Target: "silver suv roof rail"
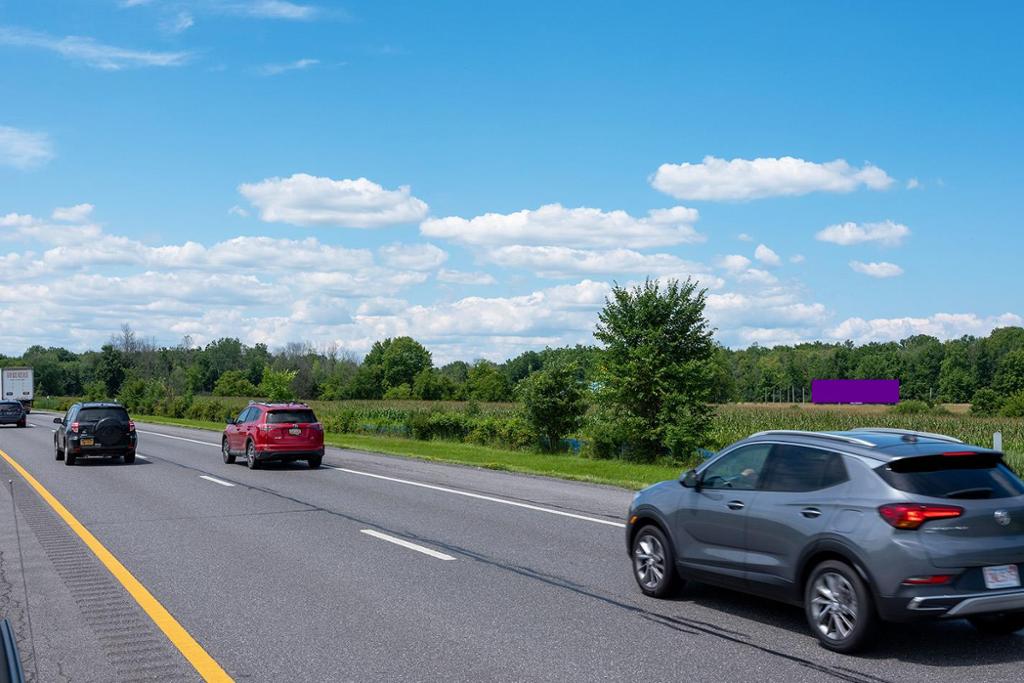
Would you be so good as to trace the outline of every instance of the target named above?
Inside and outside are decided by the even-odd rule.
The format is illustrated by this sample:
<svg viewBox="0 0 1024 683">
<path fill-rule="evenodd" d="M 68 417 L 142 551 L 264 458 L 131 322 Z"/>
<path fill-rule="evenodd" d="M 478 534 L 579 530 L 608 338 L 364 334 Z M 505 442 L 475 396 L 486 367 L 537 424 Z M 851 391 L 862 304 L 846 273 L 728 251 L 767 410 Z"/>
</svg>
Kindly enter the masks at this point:
<svg viewBox="0 0 1024 683">
<path fill-rule="evenodd" d="M 851 431 L 890 434 L 927 438 L 954 443 L 964 443 L 963 441 L 951 436 L 935 433 L 894 428 L 874 427 L 864 427 L 850 430 Z"/>
<path fill-rule="evenodd" d="M 876 444 L 866 440 L 846 435 L 812 431 L 798 430 L 768 430 L 755 433 L 750 438 L 762 436 L 778 435 L 791 436 L 804 436 L 821 438 L 834 440 L 866 447 L 875 447 Z"/>
</svg>

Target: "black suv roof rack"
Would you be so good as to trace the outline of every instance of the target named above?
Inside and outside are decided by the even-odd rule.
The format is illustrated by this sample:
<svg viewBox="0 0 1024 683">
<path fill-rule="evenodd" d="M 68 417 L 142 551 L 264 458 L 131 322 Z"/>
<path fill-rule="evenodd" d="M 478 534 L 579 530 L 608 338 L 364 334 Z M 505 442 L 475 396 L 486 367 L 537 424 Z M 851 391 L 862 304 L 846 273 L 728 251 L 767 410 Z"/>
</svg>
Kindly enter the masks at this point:
<svg viewBox="0 0 1024 683">
<path fill-rule="evenodd" d="M 856 432 L 878 433 L 899 435 L 926 438 L 953 443 L 964 443 L 962 440 L 946 435 L 928 432 L 895 428 L 873 427 L 863 427 L 850 430 Z"/>
<path fill-rule="evenodd" d="M 833 440 L 861 446 L 874 448 L 877 445 L 869 441 L 851 436 L 826 432 L 809 431 L 801 430 L 768 430 L 755 433 L 751 437 L 767 436 L 772 435 L 795 436 L 800 436 L 821 438 Z"/>
</svg>

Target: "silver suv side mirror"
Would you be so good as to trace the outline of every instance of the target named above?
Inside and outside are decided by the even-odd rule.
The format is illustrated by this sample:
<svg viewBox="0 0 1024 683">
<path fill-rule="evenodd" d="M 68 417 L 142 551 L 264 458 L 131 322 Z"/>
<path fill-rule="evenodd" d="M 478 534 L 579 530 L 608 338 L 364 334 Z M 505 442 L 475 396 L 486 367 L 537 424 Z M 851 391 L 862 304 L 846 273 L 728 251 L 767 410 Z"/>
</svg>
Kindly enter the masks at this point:
<svg viewBox="0 0 1024 683">
<path fill-rule="evenodd" d="M 701 478 L 695 469 L 691 469 L 683 475 L 680 481 L 681 485 L 687 488 L 692 488 L 699 491 L 701 487 Z"/>
</svg>

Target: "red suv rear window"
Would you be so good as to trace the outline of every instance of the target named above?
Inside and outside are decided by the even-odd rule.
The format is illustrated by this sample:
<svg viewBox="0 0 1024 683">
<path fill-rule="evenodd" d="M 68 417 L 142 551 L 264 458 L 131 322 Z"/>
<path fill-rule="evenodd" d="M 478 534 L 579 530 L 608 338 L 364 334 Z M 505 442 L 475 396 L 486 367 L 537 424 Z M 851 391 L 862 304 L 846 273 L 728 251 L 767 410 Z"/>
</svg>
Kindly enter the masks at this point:
<svg viewBox="0 0 1024 683">
<path fill-rule="evenodd" d="M 313 423 L 317 422 L 316 418 L 312 410 L 308 409 L 292 409 L 288 410 L 278 410 L 267 412 L 267 424 L 296 423 Z"/>
</svg>

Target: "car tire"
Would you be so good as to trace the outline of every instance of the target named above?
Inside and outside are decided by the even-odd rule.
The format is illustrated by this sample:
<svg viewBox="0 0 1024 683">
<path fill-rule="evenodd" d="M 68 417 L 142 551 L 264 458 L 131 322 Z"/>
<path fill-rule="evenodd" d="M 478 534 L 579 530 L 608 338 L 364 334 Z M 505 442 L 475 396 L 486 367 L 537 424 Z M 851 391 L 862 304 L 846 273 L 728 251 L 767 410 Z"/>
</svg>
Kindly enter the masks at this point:
<svg viewBox="0 0 1024 683">
<path fill-rule="evenodd" d="M 254 442 L 248 440 L 246 447 L 246 465 L 251 470 L 255 470 L 260 468 L 260 463 L 257 457 L 256 448 Z"/>
<path fill-rule="evenodd" d="M 55 460 L 60 461 L 64 460 L 64 451 L 59 447 L 59 443 L 55 437 L 54 442 Z"/>
<path fill-rule="evenodd" d="M 665 598 L 680 590 L 684 583 L 676 571 L 674 553 L 671 544 L 662 530 L 654 525 L 646 525 L 636 532 L 632 543 L 631 554 L 634 578 L 642 592 L 650 597 Z"/>
<path fill-rule="evenodd" d="M 234 464 L 236 460 L 236 456 L 230 452 L 229 444 L 226 437 L 222 439 L 222 459 L 225 464 Z"/>
<path fill-rule="evenodd" d="M 323 456 L 317 456 L 308 459 L 307 461 L 309 469 L 317 469 L 321 467 Z"/>
<path fill-rule="evenodd" d="M 133 464 L 136 458 L 136 454 L 133 452 L 127 453 L 123 456 L 123 460 L 125 464 Z"/>
<path fill-rule="evenodd" d="M 804 587 L 804 598 L 805 612 L 810 629 L 824 647 L 835 652 L 851 653 L 863 648 L 876 628 L 878 621 L 871 594 L 866 584 L 855 569 L 845 562 L 830 560 L 817 565 L 810 575 Z"/>
<path fill-rule="evenodd" d="M 77 456 L 71 453 L 65 452 L 64 462 L 66 466 L 72 466 L 76 464 Z"/>
<path fill-rule="evenodd" d="M 987 635 L 1002 636 L 1010 635 L 1024 629 L 1024 613 L 1011 613 L 1003 614 L 978 616 L 967 618 L 972 625 L 978 631 Z"/>
<path fill-rule="evenodd" d="M 23 419 L 16 424 L 17 428 L 25 428 L 27 423 L 26 424 L 26 420 Z"/>
</svg>

